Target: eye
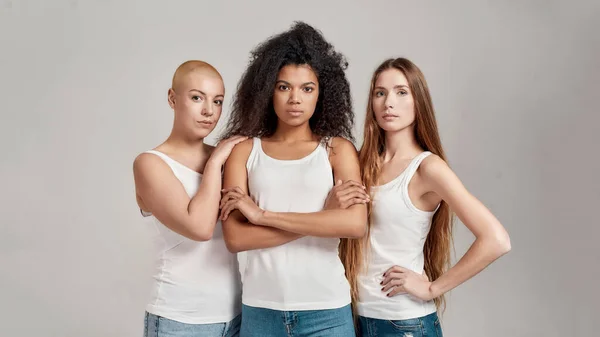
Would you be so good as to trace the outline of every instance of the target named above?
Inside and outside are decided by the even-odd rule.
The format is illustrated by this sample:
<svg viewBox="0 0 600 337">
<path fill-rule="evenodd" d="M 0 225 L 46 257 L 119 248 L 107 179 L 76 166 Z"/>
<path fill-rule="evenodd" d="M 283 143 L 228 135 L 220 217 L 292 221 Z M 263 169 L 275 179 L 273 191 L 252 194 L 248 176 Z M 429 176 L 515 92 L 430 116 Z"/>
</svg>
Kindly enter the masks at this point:
<svg viewBox="0 0 600 337">
<path fill-rule="evenodd" d="M 404 96 L 408 94 L 408 92 L 404 90 L 400 90 L 398 93 L 399 95 Z"/>
<path fill-rule="evenodd" d="M 385 93 L 384 92 L 380 90 L 381 91 L 376 91 L 374 94 L 375 97 L 381 97 L 385 95 Z"/>
<path fill-rule="evenodd" d="M 214 102 L 217 106 L 221 106 L 223 104 L 223 100 L 215 100 Z"/>
<path fill-rule="evenodd" d="M 199 96 L 192 96 L 192 100 L 196 102 L 200 101 L 201 100 L 203 99 Z"/>
<path fill-rule="evenodd" d="M 284 91 L 288 90 L 290 88 L 286 85 L 279 85 L 278 88 L 279 90 Z"/>
<path fill-rule="evenodd" d="M 310 87 L 307 87 L 303 88 L 304 91 L 308 93 L 309 93 L 314 91 L 314 88 Z"/>
</svg>

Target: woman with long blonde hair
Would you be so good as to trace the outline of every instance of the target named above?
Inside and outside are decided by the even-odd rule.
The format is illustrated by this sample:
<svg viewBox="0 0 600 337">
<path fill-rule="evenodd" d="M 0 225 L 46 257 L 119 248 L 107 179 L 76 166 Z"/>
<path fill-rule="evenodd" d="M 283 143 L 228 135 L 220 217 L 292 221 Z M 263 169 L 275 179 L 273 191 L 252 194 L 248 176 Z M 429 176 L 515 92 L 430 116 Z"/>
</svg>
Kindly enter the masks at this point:
<svg viewBox="0 0 600 337">
<path fill-rule="evenodd" d="M 372 78 L 364 130 L 364 141 L 359 156 L 363 182 L 371 196 L 372 203 L 369 209 L 369 228 L 367 238 L 346 241 L 341 248 L 341 255 L 346 267 L 346 273 L 353 290 L 352 294 L 362 336 L 405 336 L 407 332 L 414 336 L 443 336 L 437 313 L 445 307 L 444 294 L 474 276 L 511 249 L 509 236 L 502 225 L 484 205 L 468 192 L 446 162 L 438 131 L 432 102 L 424 76 L 417 66 L 405 58 L 385 60 L 375 71 Z M 453 267 L 449 269 L 452 238 L 452 211 L 477 238 L 469 250 Z"/>
</svg>

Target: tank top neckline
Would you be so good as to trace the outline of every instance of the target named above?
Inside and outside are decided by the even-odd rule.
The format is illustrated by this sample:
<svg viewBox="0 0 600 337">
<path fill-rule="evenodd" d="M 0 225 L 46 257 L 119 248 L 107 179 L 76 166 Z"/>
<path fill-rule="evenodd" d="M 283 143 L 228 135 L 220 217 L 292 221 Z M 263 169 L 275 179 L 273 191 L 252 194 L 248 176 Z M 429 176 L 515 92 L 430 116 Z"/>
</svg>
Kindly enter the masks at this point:
<svg viewBox="0 0 600 337">
<path fill-rule="evenodd" d="M 291 164 L 302 163 L 309 160 L 313 157 L 319 152 L 322 147 L 322 142 L 319 142 L 315 148 L 315 149 L 305 156 L 298 159 L 278 159 L 268 155 L 263 149 L 262 144 L 262 139 L 259 137 L 254 137 L 254 144 L 257 145 L 257 151 L 263 156 L 274 162 L 285 164 Z"/>
<path fill-rule="evenodd" d="M 391 180 L 385 183 L 380 185 L 375 185 L 371 187 L 374 189 L 383 189 L 393 184 L 398 181 L 414 166 L 415 162 L 417 162 L 419 158 L 428 153 L 430 152 L 428 151 L 424 151 L 413 157 L 407 166 L 405 167 L 403 171 Z"/>
<path fill-rule="evenodd" d="M 196 171 L 176 160 L 164 153 L 160 151 L 156 150 L 150 150 L 145 152 L 150 153 L 152 153 L 164 158 L 168 159 L 171 162 L 186 170 L 199 176 L 202 176 L 202 173 Z"/>
</svg>

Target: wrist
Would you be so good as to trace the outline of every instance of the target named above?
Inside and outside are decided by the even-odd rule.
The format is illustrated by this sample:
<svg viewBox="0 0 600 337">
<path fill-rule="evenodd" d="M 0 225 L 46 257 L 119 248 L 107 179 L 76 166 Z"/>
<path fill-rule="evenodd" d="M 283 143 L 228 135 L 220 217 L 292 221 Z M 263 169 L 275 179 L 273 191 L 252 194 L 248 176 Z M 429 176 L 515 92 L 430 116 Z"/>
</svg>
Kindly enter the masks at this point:
<svg viewBox="0 0 600 337">
<path fill-rule="evenodd" d="M 212 158 L 210 158 L 207 162 L 206 164 L 205 171 L 208 170 L 215 170 L 220 171 L 223 165 L 224 164 L 219 162 L 219 161 Z"/>
<path fill-rule="evenodd" d="M 265 226 L 270 226 L 268 225 L 273 222 L 271 220 L 274 218 L 275 214 L 276 213 L 265 210 L 261 209 L 260 215 L 258 219 L 256 224 L 258 225 Z"/>
<path fill-rule="evenodd" d="M 432 299 L 436 298 L 444 294 L 443 293 L 442 289 L 440 289 L 439 284 L 438 285 L 435 281 L 430 283 L 429 290 L 432 297 Z"/>
</svg>

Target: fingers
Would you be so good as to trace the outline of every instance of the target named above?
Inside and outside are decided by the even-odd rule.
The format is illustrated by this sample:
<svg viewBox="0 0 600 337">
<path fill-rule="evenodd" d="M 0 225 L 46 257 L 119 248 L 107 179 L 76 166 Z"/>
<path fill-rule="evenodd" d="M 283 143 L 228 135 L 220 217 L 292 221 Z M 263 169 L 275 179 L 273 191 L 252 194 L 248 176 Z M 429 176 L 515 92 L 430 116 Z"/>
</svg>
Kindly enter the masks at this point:
<svg viewBox="0 0 600 337">
<path fill-rule="evenodd" d="M 231 151 L 235 145 L 239 144 L 239 143 L 244 141 L 249 138 L 246 136 L 234 136 L 223 140 L 217 144 L 217 147 L 223 148 L 223 147 L 227 148 L 228 151 Z"/>
<path fill-rule="evenodd" d="M 402 279 L 406 276 L 405 275 L 404 273 L 391 272 L 386 276 L 380 284 L 385 286 L 386 285 L 392 281 L 396 279 Z"/>
<path fill-rule="evenodd" d="M 346 209 L 356 204 L 365 204 L 369 202 L 369 200 L 366 200 L 362 198 L 352 198 L 341 203 L 341 207 L 342 209 Z"/>
<path fill-rule="evenodd" d="M 230 138 L 227 140 L 234 144 L 235 145 L 248 139 L 248 137 L 246 136 L 234 136 Z"/>
<path fill-rule="evenodd" d="M 407 293 L 403 286 L 400 286 L 396 287 L 390 292 L 386 295 L 388 297 L 392 297 L 401 294 L 405 294 Z"/>
<path fill-rule="evenodd" d="M 236 209 L 238 199 L 233 199 L 235 200 L 230 200 L 227 202 L 226 202 L 221 211 L 221 220 L 223 221 L 227 220 L 228 217 L 231 212 Z"/>
<path fill-rule="evenodd" d="M 358 189 L 356 190 L 361 190 L 365 191 L 365 189 L 363 185 L 355 181 L 349 180 L 348 180 L 340 184 L 335 186 L 336 190 L 341 191 L 345 191 L 351 188 L 352 188 L 352 190 Z"/>
<path fill-rule="evenodd" d="M 342 184 L 342 185 L 349 186 L 353 186 L 362 188 L 363 190 L 365 189 L 364 185 L 358 182 L 351 180 L 347 180 L 347 181 Z"/>
<path fill-rule="evenodd" d="M 404 285 L 405 280 L 403 279 L 393 279 L 383 286 L 382 290 L 383 292 L 387 292 L 392 288 Z"/>
<path fill-rule="evenodd" d="M 369 201 L 370 199 L 369 197 L 364 191 L 360 190 L 353 190 L 355 191 L 351 191 L 348 193 L 344 194 L 339 197 L 341 201 L 344 201 L 349 200 L 355 198 L 357 198 Z"/>
<path fill-rule="evenodd" d="M 219 207 L 220 208 L 222 209 L 227 202 L 231 200 L 235 200 L 239 199 L 243 197 L 243 195 L 235 191 L 233 191 L 226 193 L 222 198 Z"/>
<path fill-rule="evenodd" d="M 401 273 L 405 273 L 409 271 L 408 269 L 402 267 L 395 265 L 397 266 L 393 266 L 386 271 L 383 275 L 384 279 L 386 277 L 388 273 L 392 272 Z"/>
</svg>

